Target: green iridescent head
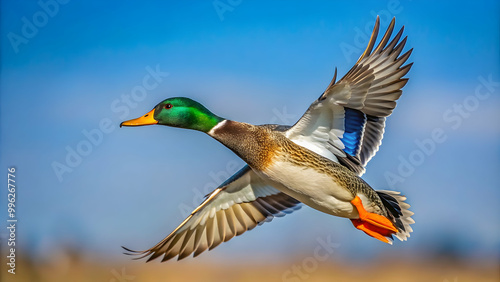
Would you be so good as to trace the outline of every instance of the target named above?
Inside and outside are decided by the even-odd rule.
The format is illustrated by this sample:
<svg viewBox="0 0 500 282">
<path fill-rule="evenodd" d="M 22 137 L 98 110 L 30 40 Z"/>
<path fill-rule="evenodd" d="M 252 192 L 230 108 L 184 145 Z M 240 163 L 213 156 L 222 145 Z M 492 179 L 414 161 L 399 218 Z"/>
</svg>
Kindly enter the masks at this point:
<svg viewBox="0 0 500 282">
<path fill-rule="evenodd" d="M 201 104 L 191 99 L 183 97 L 173 97 L 165 100 L 156 105 L 152 111 L 139 118 L 122 122 L 119 126 L 139 126 L 157 124 L 196 130 L 204 132 L 208 132 L 218 123 L 224 119 L 217 116 L 211 112 Z"/>
</svg>

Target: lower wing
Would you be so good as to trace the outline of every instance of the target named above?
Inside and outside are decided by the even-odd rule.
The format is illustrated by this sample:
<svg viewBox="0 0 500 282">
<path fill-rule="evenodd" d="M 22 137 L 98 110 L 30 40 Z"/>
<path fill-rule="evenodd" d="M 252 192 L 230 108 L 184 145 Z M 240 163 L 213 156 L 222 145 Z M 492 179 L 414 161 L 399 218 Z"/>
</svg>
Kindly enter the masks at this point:
<svg viewBox="0 0 500 282">
<path fill-rule="evenodd" d="M 246 165 L 214 191 L 207 195 L 204 201 L 169 235 L 150 249 L 142 251 L 134 251 L 124 247 L 130 254 L 141 255 L 140 259 L 149 256 L 148 261 L 153 260 L 163 255 L 162 262 L 177 256 L 180 260 L 194 253 L 194 258 L 205 251 L 210 250 L 234 237 L 242 234 L 246 231 L 271 220 L 275 217 L 283 216 L 300 208 L 302 204 L 295 199 L 279 191 L 266 183 Z"/>
</svg>

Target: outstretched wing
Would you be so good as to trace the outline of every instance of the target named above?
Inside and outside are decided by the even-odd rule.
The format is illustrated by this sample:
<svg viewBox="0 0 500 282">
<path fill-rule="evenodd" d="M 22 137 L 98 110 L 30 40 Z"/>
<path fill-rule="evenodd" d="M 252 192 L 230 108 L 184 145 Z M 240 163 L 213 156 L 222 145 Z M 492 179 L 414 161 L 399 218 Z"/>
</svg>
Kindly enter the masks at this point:
<svg viewBox="0 0 500 282">
<path fill-rule="evenodd" d="M 346 166 L 360 176 L 365 172 L 365 166 L 378 150 L 383 136 L 386 117 L 392 113 L 408 79 L 403 77 L 411 69 L 412 63 L 403 66 L 411 54 L 412 49 L 400 56 L 405 45 L 407 38 L 401 39 L 404 28 L 403 26 L 390 42 L 396 19 L 392 20 L 382 39 L 374 50 L 379 28 L 379 19 L 378 16 L 367 48 L 356 63 L 343 78 L 336 82 L 337 70 L 333 79 L 325 91 L 309 108 L 299 121 L 286 132 L 286 136 L 294 142 Z"/>
<path fill-rule="evenodd" d="M 148 262 L 163 255 L 162 262 L 178 256 L 178 261 L 194 253 L 194 258 L 206 250 L 210 250 L 234 237 L 242 234 L 246 231 L 271 220 L 275 217 L 283 216 L 301 207 L 301 203 L 293 198 L 268 185 L 247 166 L 245 166 L 211 193 L 205 199 L 173 232 L 153 247 L 144 251 L 134 251 L 123 247 L 132 254 L 143 255 L 139 258 L 149 257 Z"/>
</svg>

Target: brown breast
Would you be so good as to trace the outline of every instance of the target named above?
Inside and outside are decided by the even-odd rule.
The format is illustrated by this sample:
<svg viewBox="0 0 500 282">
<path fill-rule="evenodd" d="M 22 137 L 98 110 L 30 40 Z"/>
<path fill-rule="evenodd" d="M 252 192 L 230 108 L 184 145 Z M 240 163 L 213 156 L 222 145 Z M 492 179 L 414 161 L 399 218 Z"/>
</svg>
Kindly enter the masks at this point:
<svg viewBox="0 0 500 282">
<path fill-rule="evenodd" d="M 215 128 L 209 134 L 234 152 L 254 169 L 263 170 L 272 163 L 274 158 L 281 148 L 273 138 L 273 134 L 281 134 L 272 132 L 268 127 L 262 126 L 255 126 L 250 124 L 227 120 Z"/>
</svg>

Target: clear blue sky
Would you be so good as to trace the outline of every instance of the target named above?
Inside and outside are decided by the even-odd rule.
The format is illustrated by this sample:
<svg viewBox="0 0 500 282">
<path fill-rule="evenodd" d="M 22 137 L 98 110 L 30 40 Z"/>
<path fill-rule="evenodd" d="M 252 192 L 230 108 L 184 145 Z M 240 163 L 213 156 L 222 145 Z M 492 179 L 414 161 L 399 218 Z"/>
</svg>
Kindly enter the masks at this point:
<svg viewBox="0 0 500 282">
<path fill-rule="evenodd" d="M 231 119 L 258 124 L 273 122 L 292 124 L 329 84 L 335 65 L 342 76 L 360 55 L 376 15 L 380 13 L 382 30 L 395 15 L 397 28 L 404 25 L 408 41 L 406 50 L 415 48 L 410 60 L 414 62 L 409 81 L 394 113 L 389 119 L 382 148 L 368 166 L 365 178 L 375 189 L 396 189 L 406 194 L 416 214 L 414 232 L 408 242 L 397 242 L 389 247 L 357 231 L 348 220 L 329 216 L 306 207 L 295 213 L 260 227 L 218 247 L 204 258 L 236 257 L 240 253 L 281 257 L 310 250 L 318 238 L 330 237 L 340 245 L 338 253 L 347 256 L 360 252 L 369 257 L 387 253 L 438 252 L 451 248 L 468 257 L 495 256 L 500 247 L 500 134 L 499 1 L 457 4 L 451 1 L 402 1 L 339 2 L 329 1 L 289 1 L 277 3 L 266 1 L 244 1 L 225 11 L 217 11 L 212 1 L 183 2 L 157 1 L 73 1 L 44 8 L 34 1 L 2 1 L 1 18 L 0 131 L 2 183 L 6 183 L 7 167 L 16 166 L 20 250 L 32 252 L 41 259 L 62 247 L 71 246 L 83 249 L 90 257 L 120 257 L 120 244 L 139 249 L 149 247 L 164 237 L 183 220 L 185 207 L 193 208 L 201 195 L 243 164 L 232 152 L 202 133 L 164 127 L 118 128 L 119 122 L 145 114 L 159 101 L 172 96 L 186 96 L 200 101 L 217 114 Z M 6 218 L 6 188 L 1 189 L 1 218 Z M 3 220 L 0 224 L 2 235 L 6 235 Z"/>
</svg>

